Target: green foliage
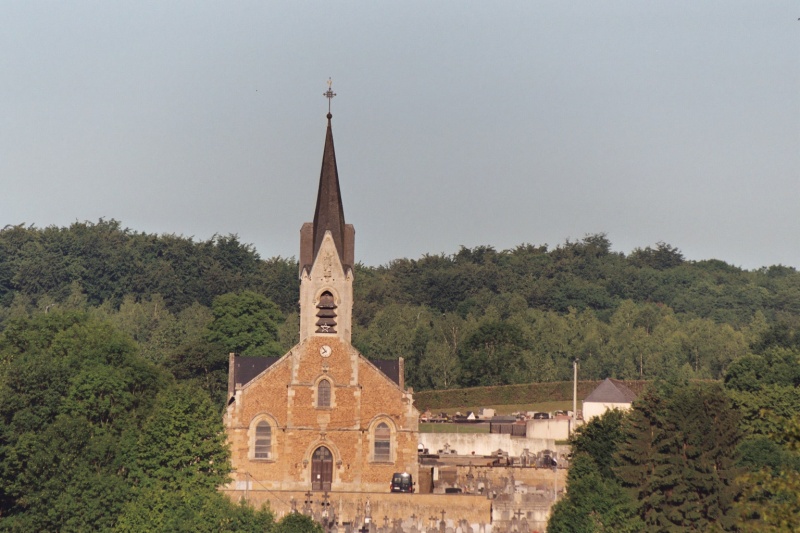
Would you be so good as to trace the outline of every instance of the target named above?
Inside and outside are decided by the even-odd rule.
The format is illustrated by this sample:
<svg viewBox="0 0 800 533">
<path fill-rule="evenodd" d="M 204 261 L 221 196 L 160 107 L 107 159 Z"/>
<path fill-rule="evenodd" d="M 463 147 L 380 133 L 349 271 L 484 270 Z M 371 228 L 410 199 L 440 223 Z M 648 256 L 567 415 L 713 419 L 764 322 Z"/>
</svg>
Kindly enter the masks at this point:
<svg viewBox="0 0 800 533">
<path fill-rule="evenodd" d="M 192 384 L 206 391 L 208 397 L 221 409 L 225 402 L 227 394 L 228 364 L 228 353 L 222 345 L 198 339 L 186 342 L 171 352 L 163 364 L 172 374 L 178 380 Z"/>
<path fill-rule="evenodd" d="M 614 252 L 607 236 L 598 233 L 554 247 L 525 245 L 501 252 L 489 246 L 462 248 L 454 255 L 426 255 L 416 260 L 400 259 L 382 267 L 355 266 L 353 343 L 371 358 L 406 359 L 407 383 L 416 390 L 453 388 L 480 383 L 504 384 L 525 381 L 564 381 L 571 378 L 571 361 L 580 358 L 582 378 L 659 379 L 681 369 L 691 379 L 718 379 L 740 371 L 730 366 L 750 351 L 765 357 L 770 349 L 798 350 L 800 318 L 800 275 L 792 268 L 777 266 L 748 272 L 719 261 L 687 261 L 676 247 L 663 243 L 635 250 L 628 256 Z M 123 228 L 117 220 L 75 223 L 67 228 L 10 226 L 0 231 L 0 331 L 9 325 L 11 318 L 52 309 L 93 309 L 135 339 L 143 358 L 178 371 L 183 379 L 203 381 L 216 400 L 220 383 L 203 368 L 196 377 L 174 363 L 196 349 L 211 316 L 209 310 L 215 297 L 250 292 L 275 301 L 281 313 L 270 313 L 263 332 L 254 324 L 217 317 L 212 337 L 229 350 L 279 354 L 297 340 L 297 264 L 293 259 L 273 258 L 263 262 L 251 247 L 240 243 L 235 236 L 217 236 L 202 242 L 174 235 L 151 236 Z M 483 359 L 498 350 L 513 359 L 514 370 L 495 368 L 484 375 L 475 372 Z"/>
<path fill-rule="evenodd" d="M 144 487 L 156 485 L 167 490 L 212 490 L 226 483 L 231 469 L 225 434 L 219 414 L 208 397 L 190 384 L 181 384 L 164 389 L 157 397 L 152 415 L 144 423 L 137 444 L 137 460 L 132 476 L 138 484 Z"/>
<path fill-rule="evenodd" d="M 215 298 L 212 306 L 213 320 L 209 326 L 206 339 L 211 342 L 218 343 L 228 351 L 246 355 L 257 355 L 268 356 L 281 354 L 282 350 L 278 340 L 278 325 L 283 321 L 280 311 L 272 301 L 260 294 L 250 291 L 246 291 L 239 293 L 230 293 Z"/>
<path fill-rule="evenodd" d="M 405 360 L 406 383 L 416 390 L 434 388 L 447 388 L 459 385 L 461 368 L 460 349 L 465 339 L 475 327 L 475 320 L 466 320 L 454 313 L 438 314 L 426 306 L 414 306 L 406 304 L 390 304 L 385 308 L 377 311 L 368 328 L 357 328 L 354 333 L 353 342 L 362 352 L 375 359 L 395 359 L 402 356 Z"/>
<path fill-rule="evenodd" d="M 635 532 L 644 530 L 643 524 L 637 513 L 637 505 L 630 492 L 623 489 L 613 470 L 615 463 L 615 454 L 623 437 L 622 427 L 623 413 L 615 409 L 581 427 L 571 440 L 573 457 L 568 474 L 566 496 L 554 506 L 548 525 L 548 531 L 563 533 L 586 533 L 606 531 Z"/>
<path fill-rule="evenodd" d="M 744 476 L 741 480 L 745 487 L 742 503 L 738 507 L 741 521 L 746 527 L 742 530 L 762 533 L 779 533 L 800 530 L 800 474 L 796 471 L 785 471 L 778 474 L 763 471 Z"/>
<path fill-rule="evenodd" d="M 623 439 L 618 452 L 615 473 L 625 486 L 631 490 L 639 504 L 639 513 L 648 531 L 723 530 L 736 530 L 736 515 L 733 505 L 739 489 L 734 480 L 738 473 L 736 466 L 736 450 L 739 439 L 738 416 L 721 388 L 714 384 L 695 384 L 664 389 L 661 393 L 650 389 L 635 404 L 623 427 Z"/>
<path fill-rule="evenodd" d="M 781 321 L 769 326 L 754 345 L 754 349 L 761 353 L 771 347 L 794 349 L 800 349 L 800 333 L 785 321 Z"/>
<path fill-rule="evenodd" d="M 755 436 L 741 441 L 738 452 L 740 466 L 753 472 L 757 472 L 765 469 L 769 470 L 774 474 L 791 471 L 800 472 L 800 457 L 774 441 L 764 436 Z"/>
<path fill-rule="evenodd" d="M 613 471 L 615 460 L 614 456 L 623 437 L 622 424 L 624 413 L 615 409 L 606 412 L 601 416 L 593 419 L 587 424 L 578 428 L 571 438 L 572 456 L 584 454 L 591 458 L 597 466 L 601 475 L 607 478 L 615 478 Z"/>
<path fill-rule="evenodd" d="M 629 259 L 633 264 L 644 267 L 648 267 L 661 270 L 679 266 L 684 263 L 684 258 L 681 252 L 676 248 L 664 242 L 658 242 L 655 249 L 648 246 L 644 249 L 638 248 L 631 253 Z"/>
<path fill-rule="evenodd" d="M 494 385 L 529 382 L 532 376 L 531 369 L 527 367 L 525 354 L 527 343 L 521 329 L 509 322 L 497 321 L 489 321 L 480 325 L 477 329 L 465 342 L 462 349 L 462 383 L 467 386 Z"/>
<path fill-rule="evenodd" d="M 158 533 L 167 531 L 179 533 L 236 533 L 241 532 L 262 533 L 274 531 L 274 515 L 267 509 L 256 510 L 243 503 L 239 505 L 234 504 L 225 496 L 213 490 L 172 490 L 160 485 L 156 485 L 143 490 L 125 506 L 114 529 L 118 533 Z"/>
<path fill-rule="evenodd" d="M 766 386 L 796 387 L 800 385 L 800 350 L 781 347 L 767 348 L 761 355 L 747 355 L 739 358 L 729 366 L 724 379 L 726 388 L 733 390 L 755 392 Z"/>
<path fill-rule="evenodd" d="M 750 464 L 751 470 L 738 480 L 744 488 L 743 493 L 738 505 L 738 511 L 744 530 L 762 532 L 796 531 L 800 529 L 800 452 L 800 415 L 796 415 L 787 423 L 784 446 L 777 449 L 773 441 L 751 439 L 756 448 L 760 448 L 758 452 L 749 454 L 750 458 L 755 460 Z M 775 454 L 781 459 L 776 461 Z"/>
<path fill-rule="evenodd" d="M 321 525 L 309 517 L 296 513 L 290 513 L 283 517 L 275 526 L 273 533 L 323 533 L 323 529 Z"/>
<path fill-rule="evenodd" d="M 13 320 L 0 339 L 0 345 L 8 366 L 0 384 L 0 529 L 79 531 L 110 528 L 132 489 L 125 474 L 133 462 L 129 447 L 120 444 L 130 440 L 150 408 L 153 396 L 165 382 L 162 372 L 136 357 L 134 343 L 114 330 L 110 325 L 81 312 L 53 312 Z"/>
<path fill-rule="evenodd" d="M 48 295 L 58 304 L 64 303 L 74 291 L 73 283 L 78 282 L 89 305 L 98 306 L 108 301 L 116 308 L 126 295 L 135 294 L 143 300 L 160 293 L 171 312 L 177 312 L 197 302 L 210 307 L 213 298 L 222 294 L 250 289 L 265 294 L 269 292 L 285 312 L 295 308 L 298 286 L 296 261 L 279 258 L 262 261 L 251 246 L 242 244 L 235 235 L 216 236 L 206 241 L 196 242 L 189 238 L 172 235 L 158 236 L 135 232 L 122 227 L 118 221 L 101 219 L 97 222 L 77 222 L 66 228 L 50 227 L 39 229 L 34 227 L 8 226 L 0 231 L 0 305 L 9 306 L 17 294 L 27 295 L 35 301 Z"/>
<path fill-rule="evenodd" d="M 569 470 L 567 484 L 567 496 L 554 506 L 548 524 L 547 531 L 557 533 L 588 533 L 608 531 L 617 531 L 625 533 L 641 532 L 645 530 L 640 519 L 636 514 L 636 503 L 616 480 L 601 474 L 599 465 L 587 454 L 581 454 L 574 457 Z"/>
<path fill-rule="evenodd" d="M 771 385 L 764 385 L 756 392 L 736 391 L 729 391 L 729 395 L 734 405 L 741 414 L 741 420 L 740 427 L 745 435 L 766 436 L 781 444 L 785 442 L 785 433 L 788 423 L 800 408 L 800 388 Z"/>
<path fill-rule="evenodd" d="M 81 532 L 95 530 L 146 531 L 269 531 L 274 521 L 270 512 L 232 504 L 216 491 L 228 479 L 229 457 L 219 412 L 205 393 L 192 383 L 175 384 L 153 364 L 137 356 L 137 344 L 98 316 L 102 313 L 52 311 L 12 319 L 0 338 L 0 353 L 6 366 L 0 381 L 0 530 Z"/>
<path fill-rule="evenodd" d="M 718 384 L 664 384 L 658 389 L 651 387 L 645 390 L 628 413 L 612 411 L 582 427 L 571 440 L 573 457 L 568 475 L 567 496 L 554 507 L 547 531 L 567 532 L 634 531 L 674 532 L 681 531 L 738 531 L 741 511 L 733 506 L 741 488 L 734 480 L 738 474 L 736 448 L 739 438 L 736 412 Z"/>
<path fill-rule="evenodd" d="M 564 401 L 573 399 L 573 382 L 530 383 L 514 385 L 478 387 L 457 389 L 420 391 L 414 394 L 415 405 L 422 410 L 428 409 L 432 410 L 470 406 L 524 404 L 554 401 Z M 600 381 L 578 381 L 578 398 L 585 398 L 599 385 Z M 641 381 L 625 382 L 627 386 L 636 392 L 644 388 L 645 382 Z"/>
</svg>

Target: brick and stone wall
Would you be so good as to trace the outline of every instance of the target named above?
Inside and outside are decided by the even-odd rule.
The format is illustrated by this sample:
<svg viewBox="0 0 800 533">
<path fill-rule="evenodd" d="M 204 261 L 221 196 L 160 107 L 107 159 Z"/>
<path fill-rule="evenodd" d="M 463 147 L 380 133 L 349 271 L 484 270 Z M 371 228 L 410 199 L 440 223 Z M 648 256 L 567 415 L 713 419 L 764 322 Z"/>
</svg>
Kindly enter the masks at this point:
<svg viewBox="0 0 800 533">
<path fill-rule="evenodd" d="M 383 525 L 385 517 L 391 523 L 398 519 L 407 523 L 405 530 L 411 530 L 411 521 L 415 522 L 418 528 L 423 525 L 426 529 L 433 517 L 438 524 L 441 520 L 443 510 L 445 522 L 452 526 L 464 520 L 478 531 L 482 523 L 485 527 L 485 531 L 491 531 L 492 501 L 484 497 L 468 495 L 403 494 L 386 492 L 374 493 L 336 492 L 329 495 L 330 509 L 337 514 L 337 522 L 352 522 L 360 517 L 363 522 L 367 500 L 369 502 L 372 521 L 378 525 Z M 305 492 L 293 491 L 278 491 L 253 490 L 249 491 L 225 491 L 232 500 L 237 501 L 244 499 L 257 507 L 267 503 L 279 519 L 294 508 L 301 513 L 306 500 L 311 499 L 314 513 L 319 511 L 323 497 L 321 493 L 311 493 L 310 499 Z"/>
<path fill-rule="evenodd" d="M 358 353 L 350 344 L 335 336 L 313 336 L 296 346 L 284 357 L 250 382 L 237 388 L 224 417 L 235 471 L 232 488 L 306 490 L 311 488 L 312 453 L 320 446 L 328 447 L 333 456 L 333 474 L 331 490 L 381 491 L 386 489 L 394 472 L 407 472 L 417 476 L 418 416 L 410 392 L 403 390 Z M 374 429 L 383 421 L 391 430 L 391 456 L 389 461 L 378 462 L 373 459 Z M 255 423 L 265 419 L 271 426 L 271 456 L 267 459 L 254 458 Z M 326 379 L 332 384 L 330 407 L 319 407 L 316 396 L 319 379 Z M 330 346 L 332 353 L 327 357 L 320 357 L 320 347 Z"/>
</svg>

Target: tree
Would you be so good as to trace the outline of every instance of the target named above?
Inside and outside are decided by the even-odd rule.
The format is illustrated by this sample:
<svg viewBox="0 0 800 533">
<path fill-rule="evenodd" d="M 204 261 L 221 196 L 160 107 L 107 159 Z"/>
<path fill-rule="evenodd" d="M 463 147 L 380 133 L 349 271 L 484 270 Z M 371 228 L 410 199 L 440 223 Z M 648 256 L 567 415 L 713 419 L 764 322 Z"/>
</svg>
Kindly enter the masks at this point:
<svg viewBox="0 0 800 533">
<path fill-rule="evenodd" d="M 613 469 L 616 460 L 615 455 L 623 437 L 622 424 L 625 414 L 617 409 L 607 411 L 601 416 L 593 419 L 587 424 L 578 428 L 575 434 L 570 438 L 573 456 L 580 454 L 587 454 L 597 465 L 600 472 L 606 478 L 616 478 Z"/>
<path fill-rule="evenodd" d="M 588 533 L 604 531 L 637 532 L 643 530 L 643 525 L 636 513 L 637 505 L 629 492 L 623 489 L 613 470 L 617 448 L 623 436 L 621 425 L 624 414 L 617 410 L 612 410 L 582 426 L 571 439 L 573 459 L 570 464 L 567 482 L 567 495 L 553 509 L 547 528 L 548 532 L 567 533 Z"/>
<path fill-rule="evenodd" d="M 271 356 L 280 354 L 282 350 L 278 340 L 278 325 L 283 322 L 283 318 L 277 306 L 265 296 L 251 291 L 244 291 L 239 293 L 230 293 L 215 298 L 212 305 L 213 321 L 209 326 L 206 337 L 208 341 L 221 344 L 227 351 L 247 355 Z"/>
<path fill-rule="evenodd" d="M 323 529 L 321 525 L 308 516 L 296 513 L 290 513 L 282 518 L 276 525 L 273 533 L 323 533 Z"/>
<path fill-rule="evenodd" d="M 755 389 L 765 385 L 773 385 L 785 387 L 800 387 L 800 348 L 768 347 L 755 356 L 757 362 L 762 365 L 760 371 L 754 376 L 756 380 Z M 733 389 L 738 387 L 728 384 L 726 378 L 726 386 Z M 744 387 L 739 390 L 746 390 Z"/>
<path fill-rule="evenodd" d="M 790 420 L 800 409 L 800 388 L 775 385 L 764 385 L 755 392 L 730 390 L 728 394 L 736 410 L 741 414 L 740 427 L 744 434 L 750 436 L 765 436 L 782 445 L 785 441 L 786 429 Z"/>
<path fill-rule="evenodd" d="M 227 497 L 212 489 L 172 490 L 159 484 L 142 490 L 137 497 L 126 505 L 113 530 L 119 533 L 159 533 L 168 531 L 178 533 L 269 533 L 274 531 L 274 517 L 267 507 L 257 511 L 244 502 L 237 505 L 231 502 Z"/>
<path fill-rule="evenodd" d="M 738 415 L 721 388 L 715 384 L 665 386 L 661 391 L 649 390 L 638 400 L 623 427 L 623 439 L 617 456 L 618 466 L 614 469 L 624 486 L 630 488 L 639 503 L 639 514 L 649 531 L 672 531 L 722 529 L 727 531 L 736 529 L 736 514 L 732 505 L 739 492 L 734 478 L 739 474 L 736 465 L 736 451 L 740 435 L 738 428 Z"/>
<path fill-rule="evenodd" d="M 657 242 L 655 250 L 649 246 L 643 249 L 637 247 L 630 255 L 629 260 L 639 266 L 645 266 L 661 270 L 678 266 L 684 263 L 684 257 L 678 248 L 672 246 L 664 242 Z"/>
<path fill-rule="evenodd" d="M 527 366 L 525 352 L 527 343 L 520 328 L 509 322 L 489 319 L 479 326 L 464 343 L 461 356 L 462 364 L 462 374 L 461 381 L 464 386 L 473 386 L 496 385 L 527 382 L 530 378 L 530 370 Z"/>
<path fill-rule="evenodd" d="M 740 481 L 745 487 L 743 497 L 743 502 L 739 505 L 740 518 L 747 531 L 777 533 L 800 530 L 800 474 L 796 471 L 784 471 L 777 474 L 765 471 L 744 475 Z"/>
<path fill-rule="evenodd" d="M 110 528 L 132 491 L 126 475 L 131 465 L 130 446 L 125 445 L 137 431 L 164 379 L 162 372 L 135 356 L 135 344 L 108 324 L 84 312 L 51 312 L 13 320 L 0 339 L 0 346 L 7 362 L 6 372 L 0 379 L 0 530 L 79 531 Z"/>
<path fill-rule="evenodd" d="M 190 383 L 204 390 L 215 405 L 221 409 L 227 399 L 228 359 L 228 353 L 223 345 L 200 340 L 194 340 L 185 343 L 172 351 L 164 363 L 164 367 L 169 370 L 176 379 L 182 382 Z"/>
<path fill-rule="evenodd" d="M 743 440 L 738 449 L 739 460 L 738 465 L 752 472 L 758 472 L 762 470 L 767 470 L 777 476 L 782 472 L 787 472 L 791 471 L 800 472 L 800 455 L 792 452 L 773 440 L 764 436 L 755 436 Z"/>
<path fill-rule="evenodd" d="M 131 473 L 138 485 L 146 488 L 155 485 L 170 490 L 214 489 L 227 483 L 231 467 L 225 434 L 219 414 L 208 397 L 192 384 L 176 384 L 166 389 L 158 395 L 153 413 L 143 426 L 137 445 L 135 472 Z"/>
<path fill-rule="evenodd" d="M 783 464 L 776 464 L 774 457 L 768 457 L 760 464 L 750 464 L 752 470 L 741 477 L 739 481 L 744 487 L 743 494 L 739 504 L 739 516 L 748 531 L 767 532 L 800 531 L 800 453 L 800 415 L 796 415 L 786 426 L 785 437 L 785 446 L 778 450 L 774 449 L 775 444 L 768 441 L 760 443 L 772 446 L 771 453 L 783 456 Z M 759 471 L 752 467 L 763 466 Z"/>
</svg>

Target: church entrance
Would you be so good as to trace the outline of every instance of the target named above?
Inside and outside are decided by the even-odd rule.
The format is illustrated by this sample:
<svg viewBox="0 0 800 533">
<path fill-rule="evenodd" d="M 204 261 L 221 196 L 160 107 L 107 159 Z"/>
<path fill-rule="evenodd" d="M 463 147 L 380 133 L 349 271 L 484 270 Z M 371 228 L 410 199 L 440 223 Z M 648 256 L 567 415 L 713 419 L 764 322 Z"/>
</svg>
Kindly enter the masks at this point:
<svg viewBox="0 0 800 533">
<path fill-rule="evenodd" d="M 312 490 L 317 491 L 330 491 L 331 488 L 333 468 L 333 456 L 328 448 L 323 446 L 316 449 L 312 456 L 312 467 L 311 471 L 312 479 Z"/>
</svg>

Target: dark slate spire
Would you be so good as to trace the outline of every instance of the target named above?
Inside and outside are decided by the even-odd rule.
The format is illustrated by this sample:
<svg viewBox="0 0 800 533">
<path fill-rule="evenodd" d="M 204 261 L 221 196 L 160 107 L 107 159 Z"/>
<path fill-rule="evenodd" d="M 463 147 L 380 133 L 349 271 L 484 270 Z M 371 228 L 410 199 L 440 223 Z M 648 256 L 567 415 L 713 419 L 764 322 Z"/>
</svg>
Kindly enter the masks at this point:
<svg viewBox="0 0 800 533">
<path fill-rule="evenodd" d="M 344 264 L 346 259 L 345 248 L 345 222 L 340 190 L 332 132 L 331 123 L 332 114 L 327 113 L 328 120 L 316 207 L 313 223 L 313 241 L 314 245 L 312 260 L 316 258 L 326 231 L 331 231 L 340 259 Z"/>
<path fill-rule="evenodd" d="M 327 128 L 317 200 L 313 223 L 309 222 L 303 224 L 301 228 L 300 251 L 300 272 L 310 272 L 319 252 L 326 231 L 330 231 L 341 262 L 346 272 L 350 271 L 354 262 L 354 246 L 355 228 L 350 224 L 345 224 L 331 125 L 330 101 L 336 95 L 331 89 L 331 80 L 328 79 L 328 91 L 323 94 L 328 100 Z"/>
</svg>

